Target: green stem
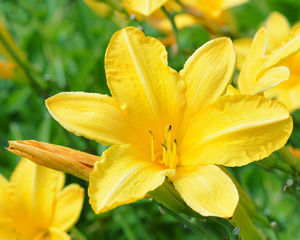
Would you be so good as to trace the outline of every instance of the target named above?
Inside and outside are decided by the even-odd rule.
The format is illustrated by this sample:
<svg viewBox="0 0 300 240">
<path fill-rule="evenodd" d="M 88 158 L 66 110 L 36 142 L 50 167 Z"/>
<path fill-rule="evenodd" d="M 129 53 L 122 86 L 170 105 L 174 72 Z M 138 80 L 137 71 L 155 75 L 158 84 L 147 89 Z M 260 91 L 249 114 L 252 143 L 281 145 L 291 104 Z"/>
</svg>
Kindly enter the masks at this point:
<svg viewBox="0 0 300 240">
<path fill-rule="evenodd" d="M 123 12 L 124 10 L 123 5 L 119 3 L 121 2 L 118 0 L 106 0 L 105 2 L 114 9 L 120 12 Z"/>
<path fill-rule="evenodd" d="M 163 205 L 172 211 L 176 213 L 184 213 L 190 216 L 198 216 L 200 215 L 196 213 L 191 209 L 190 209 L 182 199 L 178 193 L 174 188 L 171 183 L 167 180 L 165 180 L 165 182 L 153 191 L 148 194 L 155 199 L 158 203 Z"/>
<path fill-rule="evenodd" d="M 164 13 L 169 20 L 172 26 L 172 27 L 175 37 L 177 45 L 178 45 L 178 29 L 175 22 L 175 14 L 172 14 L 168 12 L 164 6 L 161 7 L 161 8 Z"/>
<path fill-rule="evenodd" d="M 237 181 L 224 166 L 220 168 L 231 178 L 235 185 L 238 191 L 239 195 L 239 201 L 238 206 L 241 205 L 248 215 L 252 221 L 255 221 L 260 223 L 264 225 L 265 226 L 269 226 L 269 221 L 267 217 L 262 214 L 258 211 L 257 210 L 253 202 L 241 186 Z"/>
<path fill-rule="evenodd" d="M 264 238 L 254 225 L 244 208 L 241 204 L 238 204 L 233 217 L 231 221 L 236 224 L 236 226 L 240 228 L 241 234 L 242 239 L 245 240 L 254 240 L 252 239 L 259 240 L 263 240 Z"/>
<path fill-rule="evenodd" d="M 291 167 L 292 168 L 299 174 L 300 174 L 300 164 L 298 159 L 288 150 L 286 146 L 284 146 L 284 147 L 280 149 L 277 151 L 280 155 Z"/>
<path fill-rule="evenodd" d="M 162 205 L 160 205 L 163 210 L 167 213 L 171 215 L 173 217 L 179 222 L 185 225 L 189 228 L 196 234 L 201 237 L 198 239 L 208 240 L 213 238 L 211 238 L 206 236 L 211 235 L 206 230 L 201 227 L 200 227 L 196 225 L 190 220 L 170 210 Z"/>
<path fill-rule="evenodd" d="M 115 24 L 121 28 L 123 28 L 127 27 L 127 25 L 123 19 L 117 14 L 114 12 L 110 17 L 110 18 Z"/>
<path fill-rule="evenodd" d="M 75 240 L 87 240 L 87 238 L 74 226 L 73 226 L 70 231 L 70 232 L 74 237 Z"/>
<path fill-rule="evenodd" d="M 277 158 L 273 152 L 270 156 L 263 159 L 259 161 L 253 163 L 264 168 L 268 170 L 274 169 L 274 168 L 281 171 L 289 174 L 293 174 L 294 172 L 292 168 L 284 161 L 283 160 Z"/>
<path fill-rule="evenodd" d="M 214 217 L 209 217 L 207 221 L 219 224 L 220 225 L 226 230 L 228 235 L 230 239 L 234 239 L 233 232 L 233 227 L 232 222 L 231 224 L 228 220 Z"/>
<path fill-rule="evenodd" d="M 122 216 L 122 215 L 117 213 L 113 215 L 115 216 L 114 217 L 115 221 L 119 223 L 123 230 L 125 235 L 126 236 L 128 240 L 135 240 L 135 239 L 134 235 L 129 226 L 127 222 Z"/>
</svg>

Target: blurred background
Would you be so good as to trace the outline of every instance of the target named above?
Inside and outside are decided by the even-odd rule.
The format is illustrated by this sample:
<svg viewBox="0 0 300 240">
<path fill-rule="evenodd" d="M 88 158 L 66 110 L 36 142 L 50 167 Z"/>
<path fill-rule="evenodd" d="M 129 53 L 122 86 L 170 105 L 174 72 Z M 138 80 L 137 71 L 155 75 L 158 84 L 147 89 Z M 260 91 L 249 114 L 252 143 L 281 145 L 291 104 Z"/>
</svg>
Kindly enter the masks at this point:
<svg viewBox="0 0 300 240">
<path fill-rule="evenodd" d="M 81 0 L 0 0 L 0 22 L 11 35 L 15 43 L 21 51 L 27 64 L 25 68 L 21 70 L 18 76 L 11 79 L 0 77 L 0 173 L 8 179 L 20 158 L 5 150 L 8 145 L 8 140 L 24 140 L 33 139 L 69 147 L 94 154 L 99 155 L 107 148 L 100 144 L 77 136 L 65 130 L 50 116 L 44 104 L 45 99 L 57 93 L 64 91 L 82 91 L 109 94 L 104 71 L 104 57 L 106 48 L 111 37 L 120 27 L 109 19 L 102 18 L 94 12 Z M 95 215 L 90 206 L 86 196 L 84 207 L 79 221 L 71 231 L 73 238 L 78 240 L 121 239 L 197 239 L 196 235 L 191 231 L 167 214 L 149 199 L 144 199 L 127 206 L 121 206 L 116 209 L 100 215 Z M 266 170 L 254 164 L 250 164 L 243 167 L 231 169 L 232 172 L 257 206 L 259 211 L 269 218 L 272 224 L 270 228 L 260 227 L 270 239 L 300 239 L 300 221 L 299 204 L 293 196 L 293 192 L 285 185 L 291 177 L 277 170 Z M 286 16 L 292 26 L 300 19 L 300 0 L 251 0 L 244 4 L 230 9 L 231 20 L 235 27 L 235 33 L 230 37 L 253 37 L 258 28 L 272 11 L 277 11 Z M 168 46 L 170 66 L 178 70 L 182 69 L 184 62 L 197 48 L 210 39 L 211 34 L 202 25 L 193 25 L 181 29 L 178 34 L 178 44 L 180 52 L 174 50 L 174 46 Z M 129 17 L 124 25 L 132 25 L 142 27 L 146 35 L 164 39 L 166 35 L 144 22 Z M 76 182 L 87 189 L 88 183 L 67 174 L 67 183 Z M 224 235 L 224 229 L 216 223 L 207 227 L 212 231 L 219 232 L 220 240 Z M 5 57 L 0 51 L 0 61 L 5 61 Z"/>
</svg>

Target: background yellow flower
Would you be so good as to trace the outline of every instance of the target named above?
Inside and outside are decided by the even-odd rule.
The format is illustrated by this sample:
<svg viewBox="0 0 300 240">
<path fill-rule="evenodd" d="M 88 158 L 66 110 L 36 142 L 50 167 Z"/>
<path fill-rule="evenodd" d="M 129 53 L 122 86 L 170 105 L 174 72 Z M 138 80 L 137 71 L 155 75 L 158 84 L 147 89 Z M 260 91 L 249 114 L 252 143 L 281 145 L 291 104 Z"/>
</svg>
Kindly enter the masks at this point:
<svg viewBox="0 0 300 240">
<path fill-rule="evenodd" d="M 241 70 L 238 80 L 238 87 L 242 94 L 255 94 L 264 91 L 265 95 L 270 98 L 274 98 L 282 102 L 292 111 L 300 107 L 300 70 L 299 66 L 300 58 L 300 24 L 296 24 L 292 29 L 284 16 L 277 12 L 273 12 L 268 18 L 264 24 L 265 28 L 260 29 L 253 40 L 249 39 L 239 39 L 234 42 L 234 46 L 237 53 L 237 65 Z"/>
<path fill-rule="evenodd" d="M 75 224 L 79 217 L 83 202 L 84 193 L 83 189 L 76 184 L 69 185 L 63 189 L 65 179 L 64 174 L 48 168 L 37 165 L 27 159 L 23 158 L 18 165 L 12 175 L 9 182 L 0 174 L 0 239 L 13 240 L 66 240 L 71 238 L 66 232 Z"/>
</svg>

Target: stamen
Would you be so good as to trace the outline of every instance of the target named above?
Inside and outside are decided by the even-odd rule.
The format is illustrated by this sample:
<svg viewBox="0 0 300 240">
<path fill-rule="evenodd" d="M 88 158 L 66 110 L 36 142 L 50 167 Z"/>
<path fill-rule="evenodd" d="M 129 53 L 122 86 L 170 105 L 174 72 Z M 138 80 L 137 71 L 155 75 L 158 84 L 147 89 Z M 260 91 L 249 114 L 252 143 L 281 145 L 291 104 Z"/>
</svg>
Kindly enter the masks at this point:
<svg viewBox="0 0 300 240">
<path fill-rule="evenodd" d="M 166 143 L 161 143 L 161 147 L 162 146 L 167 150 L 168 149 L 166 145 L 164 144 Z"/>
<path fill-rule="evenodd" d="M 154 135 L 152 131 L 150 129 L 149 132 L 151 135 L 151 159 L 154 163 L 155 159 L 155 154 L 154 139 Z"/>
<path fill-rule="evenodd" d="M 162 149 L 155 149 L 155 138 L 153 133 L 150 129 L 149 132 L 151 135 L 151 160 L 160 164 L 164 164 L 165 166 L 170 168 L 175 169 L 177 165 L 179 160 L 177 154 L 177 144 L 176 139 L 172 142 L 171 138 L 172 140 L 171 132 L 172 126 L 168 124 L 165 128 L 165 139 L 163 143 L 161 143 Z"/>
<path fill-rule="evenodd" d="M 162 144 L 163 148 L 163 155 L 161 161 L 161 162 L 167 166 L 166 164 L 167 154 L 167 147 L 166 146 Z"/>
<path fill-rule="evenodd" d="M 164 158 L 165 165 L 168 166 L 170 165 L 171 155 L 171 130 L 172 126 L 170 125 L 168 126 L 166 126 L 165 131 L 165 139 L 167 140 L 165 140 L 167 144 L 167 156 L 165 160 Z"/>
<path fill-rule="evenodd" d="M 170 168 L 174 168 L 172 169 L 176 168 L 176 167 L 178 163 L 177 148 L 177 142 L 175 138 L 173 145 L 172 154 L 172 156 L 170 164 Z"/>
</svg>

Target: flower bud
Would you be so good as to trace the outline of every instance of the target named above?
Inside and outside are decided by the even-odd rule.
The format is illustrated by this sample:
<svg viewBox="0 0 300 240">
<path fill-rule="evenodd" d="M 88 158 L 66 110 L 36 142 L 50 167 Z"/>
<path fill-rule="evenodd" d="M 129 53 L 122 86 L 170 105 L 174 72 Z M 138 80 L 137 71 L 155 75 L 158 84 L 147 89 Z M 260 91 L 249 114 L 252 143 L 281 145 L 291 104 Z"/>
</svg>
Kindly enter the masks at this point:
<svg viewBox="0 0 300 240">
<path fill-rule="evenodd" d="M 27 140 L 25 141 L 9 141 L 9 148 L 6 149 L 15 154 L 29 159 L 37 164 L 56 170 L 65 172 L 73 175 L 84 180 L 89 181 L 89 177 L 93 169 L 95 163 L 99 157 L 94 155 L 79 151 L 69 148 L 57 145 L 42 142 L 38 142 L 33 140 Z"/>
</svg>

